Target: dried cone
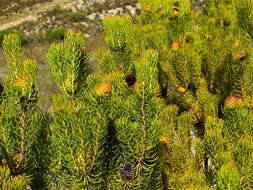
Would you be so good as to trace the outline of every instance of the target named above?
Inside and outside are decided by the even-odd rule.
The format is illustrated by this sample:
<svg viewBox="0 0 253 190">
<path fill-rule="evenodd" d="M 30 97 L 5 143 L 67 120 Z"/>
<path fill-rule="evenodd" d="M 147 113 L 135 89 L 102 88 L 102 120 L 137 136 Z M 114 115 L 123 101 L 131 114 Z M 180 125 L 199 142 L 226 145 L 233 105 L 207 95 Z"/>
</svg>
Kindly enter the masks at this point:
<svg viewBox="0 0 253 190">
<path fill-rule="evenodd" d="M 98 87 L 97 85 L 94 90 L 97 95 L 100 96 L 104 95 L 112 90 L 112 86 L 111 83 L 107 82 L 105 82 L 101 83 Z"/>
<path fill-rule="evenodd" d="M 236 96 L 230 96 L 226 98 L 225 103 L 225 107 L 228 108 L 234 108 L 242 104 L 243 102 L 243 98 Z"/>
<path fill-rule="evenodd" d="M 178 92 L 184 94 L 187 90 L 188 89 L 184 87 L 180 87 L 176 90 L 178 90 Z"/>
<path fill-rule="evenodd" d="M 175 51 L 179 50 L 180 46 L 180 43 L 178 42 L 174 42 L 171 44 L 171 48 L 174 52 Z"/>
<path fill-rule="evenodd" d="M 166 137 L 161 137 L 160 139 L 160 143 L 163 144 L 163 145 L 168 147 L 169 145 L 169 139 Z"/>
<path fill-rule="evenodd" d="M 125 163 L 120 169 L 119 171 L 122 179 L 126 181 L 130 181 L 134 176 L 134 171 L 135 173 L 134 168 L 134 166 L 130 163 Z"/>
<path fill-rule="evenodd" d="M 242 61 L 246 59 L 246 52 L 243 50 L 236 52 L 234 56 L 237 61 Z"/>
<path fill-rule="evenodd" d="M 136 75 L 130 74 L 126 76 L 125 79 L 126 84 L 127 82 L 128 87 L 132 87 L 135 83 L 137 80 L 135 76 Z"/>
<path fill-rule="evenodd" d="M 224 28 L 225 27 L 229 27 L 231 25 L 231 21 L 227 19 L 225 19 L 223 23 Z"/>
</svg>

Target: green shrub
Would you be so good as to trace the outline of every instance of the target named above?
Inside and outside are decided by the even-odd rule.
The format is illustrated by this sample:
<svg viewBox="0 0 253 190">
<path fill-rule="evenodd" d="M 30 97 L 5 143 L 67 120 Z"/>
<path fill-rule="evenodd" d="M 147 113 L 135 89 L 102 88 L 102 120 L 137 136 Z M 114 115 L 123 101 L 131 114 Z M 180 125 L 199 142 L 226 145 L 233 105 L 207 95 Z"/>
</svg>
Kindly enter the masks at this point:
<svg viewBox="0 0 253 190">
<path fill-rule="evenodd" d="M 19 30 L 9 29 L 4 30 L 0 31 L 0 44 L 1 44 L 2 44 L 4 37 L 4 35 L 11 34 L 17 34 L 21 40 L 21 44 L 29 43 L 28 42 L 28 38 L 27 40 L 23 32 Z M 1 47 L 2 45 L 0 45 Z"/>
<path fill-rule="evenodd" d="M 82 19 L 86 16 L 86 13 L 82 12 L 68 12 L 66 16 L 67 19 L 72 22 L 76 22 Z"/>
<path fill-rule="evenodd" d="M 66 29 L 64 28 L 57 28 L 55 29 L 51 29 L 47 30 L 45 35 L 46 39 L 50 41 L 59 40 L 63 40 L 64 38 L 64 34 L 66 31 Z"/>
<path fill-rule="evenodd" d="M 55 5 L 54 7 L 47 12 L 47 15 L 52 16 L 54 15 L 61 14 L 63 11 L 59 5 Z"/>
</svg>

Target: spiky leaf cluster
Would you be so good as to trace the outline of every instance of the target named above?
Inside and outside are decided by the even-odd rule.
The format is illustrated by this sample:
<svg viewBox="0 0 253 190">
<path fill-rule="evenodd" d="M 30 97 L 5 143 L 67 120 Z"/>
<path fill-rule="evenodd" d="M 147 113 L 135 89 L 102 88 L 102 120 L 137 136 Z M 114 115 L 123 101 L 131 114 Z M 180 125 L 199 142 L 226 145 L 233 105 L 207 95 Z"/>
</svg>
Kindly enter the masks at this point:
<svg viewBox="0 0 253 190">
<path fill-rule="evenodd" d="M 114 158 L 112 163 L 110 163 L 112 172 L 110 176 L 112 189 L 119 189 L 123 187 L 127 189 L 146 189 L 153 188 L 162 189 L 161 167 L 157 147 L 159 143 L 159 138 L 161 134 L 160 128 L 164 123 L 159 119 L 159 115 L 163 111 L 164 105 L 161 99 L 157 97 L 159 91 L 157 67 L 156 67 L 158 55 L 155 51 L 148 50 L 139 61 L 135 63 L 136 77 L 138 86 L 131 94 L 119 96 L 116 98 L 120 101 L 116 105 L 117 111 L 121 113 L 116 115 L 114 122 L 116 133 L 116 137 L 118 144 L 118 150 L 117 159 Z M 127 169 L 128 164 L 131 169 Z M 128 88 L 125 84 L 125 88 Z"/>
<path fill-rule="evenodd" d="M 31 178 L 28 183 L 35 188 L 39 177 L 40 185 L 44 182 L 42 168 L 45 168 L 46 164 L 46 160 L 43 151 L 46 147 L 45 144 L 41 143 L 46 141 L 46 135 L 42 135 L 46 126 L 42 124 L 43 114 L 36 111 L 36 104 L 38 100 L 37 93 L 38 95 L 37 84 L 37 64 L 35 60 L 21 58 L 21 46 L 19 37 L 13 33 L 4 37 L 3 48 L 10 70 L 10 74 L 5 81 L 1 99 L 0 112 L 0 164 L 10 177 L 7 180 L 9 185 L 7 189 L 12 187 L 12 183 L 14 189 L 24 188 L 25 184 L 28 184 L 27 178 L 28 174 Z M 34 170 L 38 171 L 35 176 Z M 16 187 L 15 185 L 20 184 L 21 185 Z M 40 148 L 40 152 L 36 151 Z M 18 180 L 16 184 L 15 180 Z"/>
<path fill-rule="evenodd" d="M 210 170 L 215 177 L 217 184 L 220 189 L 252 189 L 252 175 L 250 171 L 252 170 L 252 150 L 253 146 L 252 141 L 252 115 L 251 110 L 247 109 L 247 104 L 242 104 L 235 107 L 225 107 L 224 112 L 224 120 L 221 119 L 209 117 L 206 123 L 206 129 L 205 140 L 206 148 L 211 164 Z"/>
<path fill-rule="evenodd" d="M 48 52 L 48 61 L 51 67 L 52 72 L 56 82 L 59 87 L 63 92 L 67 94 L 72 95 L 76 94 L 78 89 L 82 86 L 86 77 L 85 75 L 86 73 L 85 68 L 86 70 L 85 62 L 88 58 L 86 54 L 83 50 L 83 43 L 84 43 L 82 35 L 80 32 L 75 32 L 70 30 L 66 32 L 66 34 L 63 43 L 56 44 L 52 44 Z"/>
<path fill-rule="evenodd" d="M 97 51 L 97 56 L 101 60 L 99 64 L 100 64 L 100 69 L 105 73 L 118 72 L 122 72 L 127 75 L 132 73 L 134 68 L 132 63 L 133 59 L 133 50 L 132 50 L 134 31 L 133 25 L 131 21 L 131 16 L 114 16 L 103 19 L 103 24 L 106 36 L 105 39 L 110 49 L 101 49 Z"/>
<path fill-rule="evenodd" d="M 22 190 L 26 189 L 26 187 L 28 183 L 28 179 L 26 177 L 22 176 L 14 176 L 16 177 L 11 176 L 10 170 L 9 169 L 5 167 L 1 167 L 0 170 L 0 187 L 1 189 L 12 190 Z"/>
<path fill-rule="evenodd" d="M 236 161 L 228 163 L 223 162 L 222 170 L 215 168 L 217 164 L 215 161 L 210 163 L 213 158 L 208 157 L 216 152 L 223 154 L 222 160 L 225 159 L 225 154 L 221 153 L 219 149 L 204 149 L 207 142 L 218 148 L 220 148 L 226 144 L 216 133 L 218 133 L 224 138 L 229 138 L 219 128 L 215 127 L 210 130 L 206 124 L 210 117 L 218 117 L 225 118 L 227 113 L 222 111 L 224 104 L 229 106 L 230 108 L 242 102 L 251 102 L 251 68 L 252 60 L 249 45 L 251 43 L 249 38 L 240 31 L 238 27 L 238 20 L 241 20 L 241 24 L 246 23 L 243 28 L 248 30 L 250 23 L 250 15 L 251 5 L 248 1 L 242 2 L 240 6 L 235 7 L 228 2 L 218 1 L 207 1 L 207 7 L 196 12 L 190 10 L 189 1 L 141 1 L 142 13 L 140 18 L 143 26 L 139 29 L 148 31 L 143 35 L 144 48 L 151 47 L 159 51 L 159 63 L 161 70 L 160 84 L 166 93 L 162 94 L 171 102 L 176 102 L 180 107 L 180 111 L 186 111 L 189 117 L 188 121 L 193 123 L 194 125 L 188 127 L 184 120 L 182 131 L 180 131 L 180 123 L 177 123 L 178 127 L 170 130 L 175 132 L 169 137 L 162 139 L 165 144 L 171 144 L 171 145 L 164 153 L 173 164 L 165 163 L 165 172 L 177 171 L 174 178 L 168 175 L 168 184 L 175 185 L 176 189 L 185 188 L 189 188 L 193 183 L 195 187 L 206 188 L 202 185 L 209 181 L 210 184 L 215 183 L 220 189 L 233 188 L 250 188 L 237 182 L 247 178 L 239 175 L 240 171 Z M 179 179 L 183 176 L 178 166 L 176 168 L 176 155 L 173 161 L 173 149 L 168 149 L 176 145 L 177 141 L 169 139 L 175 139 L 175 133 L 179 134 L 177 138 L 188 139 L 184 144 L 179 145 L 180 149 L 184 149 L 184 154 L 188 150 L 199 150 L 200 154 L 186 156 L 187 159 L 182 159 L 180 164 L 186 163 L 188 167 L 184 166 L 182 170 L 189 172 L 186 168 L 192 168 L 189 176 L 201 176 L 197 181 L 201 183 L 194 183 L 194 178 L 189 184 L 185 180 L 181 185 L 172 179 Z M 226 168 L 234 166 L 231 170 L 231 174 L 225 172 Z M 184 148 L 184 145 L 190 143 L 189 147 Z M 244 10 L 239 16 L 239 9 Z M 178 120 L 183 117 L 183 113 L 179 116 Z M 197 169 L 195 162 L 199 162 Z M 246 161 L 251 162 L 247 156 Z M 198 146 L 193 145 L 197 141 Z M 181 154 L 175 152 L 177 156 Z M 249 165 L 246 170 L 250 169 Z M 160 30 L 156 30 L 159 26 Z M 150 38 L 154 40 L 146 40 Z M 183 158 L 182 154 L 179 158 Z"/>
</svg>

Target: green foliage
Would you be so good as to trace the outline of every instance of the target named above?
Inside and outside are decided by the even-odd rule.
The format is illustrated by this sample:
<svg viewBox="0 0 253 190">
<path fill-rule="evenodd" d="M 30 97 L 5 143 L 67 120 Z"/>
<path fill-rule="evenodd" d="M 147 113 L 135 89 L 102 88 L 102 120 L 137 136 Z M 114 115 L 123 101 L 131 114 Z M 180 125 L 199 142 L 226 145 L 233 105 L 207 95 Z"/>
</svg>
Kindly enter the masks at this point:
<svg viewBox="0 0 253 190">
<path fill-rule="evenodd" d="M 106 36 L 105 39 L 110 49 L 111 50 L 100 50 L 97 54 L 98 58 L 101 60 L 100 65 L 101 70 L 105 73 L 116 72 L 122 72 L 127 75 L 133 73 L 134 69 L 133 70 L 132 58 L 132 54 L 133 34 L 134 30 L 131 21 L 131 16 L 125 16 L 121 17 L 119 16 L 115 16 L 111 17 L 103 19 L 103 24 Z"/>
<path fill-rule="evenodd" d="M 40 163 L 46 161 L 45 156 L 41 155 L 42 152 L 43 155 L 43 145 L 45 150 L 45 146 L 39 142 L 45 142 L 45 136 L 42 135 L 43 131 L 45 134 L 45 125 L 42 125 L 42 114 L 36 113 L 36 104 L 38 100 L 37 77 L 37 64 L 34 60 L 28 59 L 23 59 L 20 54 L 21 52 L 21 41 L 17 34 L 10 34 L 4 37 L 3 47 L 6 58 L 11 71 L 4 84 L 4 88 L 0 110 L 1 114 L 0 119 L 0 166 L 6 168 L 6 176 L 10 176 L 4 184 L 7 189 L 14 189 L 24 189 L 28 182 L 25 176 L 31 177 L 31 182 L 29 179 L 29 183 L 32 187 L 39 181 L 43 182 L 43 174 L 42 169 L 45 165 Z M 37 174 L 39 177 L 35 176 L 34 170 L 38 171 Z M 38 148 L 41 148 L 41 152 L 38 153 Z"/>
<path fill-rule="evenodd" d="M 21 44 L 24 44 L 28 42 L 28 41 L 23 32 L 18 30 L 9 29 L 5 29 L 5 30 L 0 31 L 0 44 L 2 44 L 3 40 L 5 35 L 12 34 L 17 34 L 21 40 Z"/>
<path fill-rule="evenodd" d="M 107 118 L 104 110 L 104 106 L 99 100 L 93 100 L 93 102 L 84 102 L 79 99 L 69 99 L 63 96 L 54 97 L 53 106 L 51 110 L 53 118 L 50 125 L 51 133 L 51 148 L 52 146 L 50 171 L 57 180 L 53 183 L 69 186 L 74 189 L 105 189 L 105 182 L 104 175 L 106 171 L 105 156 L 104 152 L 107 132 Z M 93 94 L 93 97 L 88 97 L 96 99 Z"/>
<path fill-rule="evenodd" d="M 242 89 L 244 94 L 244 96 L 251 96 L 253 92 L 252 79 L 253 81 L 252 75 L 253 77 L 252 73 L 253 69 L 253 59 L 251 58 L 250 57 L 249 63 L 245 68 L 244 74 L 243 77 L 243 86 L 244 88 Z"/>
<path fill-rule="evenodd" d="M 219 189 L 252 189 L 248 172 L 252 167 L 251 159 L 247 153 L 239 154 L 236 143 L 240 138 L 251 139 L 251 124 L 251 111 L 246 107 L 251 105 L 251 94 L 251 70 L 252 60 L 249 47 L 250 38 L 242 33 L 238 27 L 238 22 L 246 32 L 250 33 L 251 15 L 251 1 L 234 1 L 233 4 L 228 3 L 225 5 L 223 1 L 208 1 L 206 8 L 195 12 L 190 11 L 189 1 L 157 1 L 144 0 L 140 2 L 143 10 L 140 18 L 142 34 L 140 41 L 144 44 L 139 47 L 146 48 L 152 47 L 158 51 L 160 67 L 167 77 L 159 78 L 160 85 L 175 98 L 171 98 L 186 113 L 191 113 L 185 121 L 180 119 L 184 116 L 184 112 L 178 117 L 177 127 L 171 128 L 168 134 L 177 134 L 180 144 L 172 140 L 168 140 L 169 147 L 165 151 L 165 161 L 164 172 L 168 179 L 166 188 L 183 189 L 192 188 L 208 189 L 208 183 L 216 182 Z M 239 106 L 246 106 L 243 111 L 245 115 L 232 109 Z M 244 142 L 247 147 L 245 153 L 250 150 L 250 142 Z M 245 160 L 248 164 L 242 167 L 240 161 Z M 194 151 L 193 157 L 186 153 L 193 149 Z M 190 182 L 186 180 L 188 175 L 193 177 Z M 171 135 L 168 139 L 176 139 Z M 234 158 L 238 153 L 241 157 Z M 225 171 L 230 166 L 232 170 Z M 228 120 L 228 113 L 232 114 Z M 245 138 L 246 132 L 250 136 Z M 223 112 L 224 103 L 225 108 Z"/>
<path fill-rule="evenodd" d="M 253 39 L 253 5 L 253 1 L 251 0 L 233 0 L 234 7 L 236 10 L 237 14 L 238 24 L 242 29 L 243 30 L 248 33 L 251 37 Z"/>
<path fill-rule="evenodd" d="M 72 95 L 76 94 L 78 89 L 83 85 L 84 80 L 86 76 L 85 72 L 85 61 L 87 60 L 87 56 L 85 52 L 83 52 L 83 43 L 84 43 L 81 32 L 76 33 L 72 31 L 67 31 L 63 43 L 59 44 L 52 44 L 48 52 L 48 60 L 52 70 L 53 75 L 59 88 L 67 94 Z"/>
<path fill-rule="evenodd" d="M 61 27 L 62 28 L 51 29 L 47 30 L 45 34 L 46 39 L 50 41 L 61 40 L 65 39 L 64 38 L 64 35 L 66 31 L 66 29 Z"/>
<path fill-rule="evenodd" d="M 90 76 L 85 82 L 85 62 L 87 55 L 82 51 L 83 45 L 83 40 L 81 33 L 77 33 L 72 31 L 67 31 L 63 44 L 55 44 L 50 47 L 48 54 L 48 59 L 51 66 L 51 69 L 57 83 L 62 90 L 62 95 L 54 96 L 52 108 L 50 110 L 52 117 L 50 124 L 50 128 L 51 134 L 50 138 L 51 142 L 51 162 L 49 168 L 53 178 L 50 187 L 58 189 L 59 186 L 74 189 L 106 189 L 105 175 L 106 171 L 106 165 L 105 161 L 106 157 L 105 152 L 107 138 L 107 133 L 108 117 L 107 113 L 109 109 L 103 96 L 109 92 L 112 88 L 110 83 L 103 81 L 101 77 Z M 86 86 L 86 91 L 80 91 L 82 86 Z"/>
<path fill-rule="evenodd" d="M 37 65 L 35 61 L 21 58 L 21 41 L 17 34 L 6 35 L 3 41 L 3 48 L 11 73 L 4 84 L 4 90 L 1 95 L 0 113 L 0 183 L 6 185 L 19 185 L 20 190 L 27 184 L 33 189 L 110 189 L 114 190 L 129 189 L 143 190 L 158 189 L 195 189 L 199 190 L 218 189 L 253 189 L 253 139 L 252 50 L 250 43 L 252 43 L 252 4 L 251 0 L 218 1 L 214 0 L 206 1 L 206 7 L 197 11 L 192 11 L 190 1 L 140 0 L 142 11 L 137 24 L 133 25 L 130 16 L 115 16 L 104 18 L 103 23 L 107 48 L 97 50 L 96 54 L 100 68 L 100 73 L 88 74 L 85 66 L 88 56 L 83 50 L 84 41 L 80 32 L 66 31 L 63 43 L 51 45 L 47 55 L 53 76 L 62 93 L 53 96 L 53 102 L 48 115 L 37 110 L 36 103 L 38 99 L 37 78 Z M 71 19 L 77 19 L 81 15 L 72 14 Z"/>
<path fill-rule="evenodd" d="M 3 45 L 4 52 L 6 56 L 7 64 L 9 64 L 9 65 L 11 69 L 15 74 L 17 77 L 17 73 L 20 67 L 21 61 L 20 55 L 21 51 L 21 42 L 19 37 L 17 36 L 19 35 L 11 34 L 6 36 L 5 36 L 4 40 L 2 45 Z"/>
<path fill-rule="evenodd" d="M 28 183 L 28 179 L 26 177 L 22 176 L 18 176 L 12 177 L 9 169 L 4 167 L 0 167 L 0 187 L 1 189 L 10 190 L 25 190 Z"/>
<path fill-rule="evenodd" d="M 63 11 L 59 5 L 55 5 L 49 12 L 48 10 L 48 15 L 52 15 L 52 16 L 62 13 Z"/>
<path fill-rule="evenodd" d="M 203 171 L 202 160 L 204 156 L 204 151 L 203 142 L 201 138 L 197 137 L 197 132 L 194 127 L 192 119 L 193 119 L 190 112 L 183 112 L 177 117 L 178 113 L 177 112 L 178 108 L 174 106 L 170 106 L 167 113 L 169 116 L 168 118 L 164 118 L 169 124 L 170 127 L 167 128 L 165 134 L 170 134 L 165 138 L 161 139 L 163 143 L 163 147 L 162 148 L 163 152 L 164 168 L 164 176 L 166 187 L 166 189 L 212 189 L 206 182 L 207 181 Z"/>
<path fill-rule="evenodd" d="M 140 61 L 135 63 L 136 77 L 138 86 L 133 93 L 129 92 L 117 97 L 116 111 L 124 114 L 118 114 L 114 121 L 116 133 L 116 137 L 118 144 L 117 157 L 115 154 L 110 167 L 112 171 L 110 184 L 112 189 L 121 189 L 122 187 L 126 189 L 148 189 L 152 188 L 159 189 L 163 188 L 161 172 L 161 163 L 157 152 L 157 148 L 161 134 L 160 128 L 164 125 L 163 121 L 159 119 L 159 114 L 161 114 L 165 105 L 160 98 L 156 97 L 158 93 L 158 77 L 156 65 L 158 56 L 157 53 L 152 50 L 147 50 Z"/>
<path fill-rule="evenodd" d="M 211 161 L 213 169 L 211 169 L 217 181 L 218 187 L 221 189 L 239 189 L 243 188 L 248 189 L 252 188 L 252 180 L 250 179 L 252 176 L 249 172 L 252 168 L 252 150 L 253 146 L 252 141 L 252 115 L 251 110 L 248 110 L 247 105 L 243 104 L 241 106 L 233 107 L 235 108 L 226 106 L 224 109 L 224 120 L 209 117 L 207 120 L 205 125 L 206 127 L 205 139 L 206 149 Z"/>
<path fill-rule="evenodd" d="M 86 15 L 86 13 L 84 12 L 68 12 L 66 16 L 67 19 L 72 22 L 77 22 L 84 19 Z"/>
<path fill-rule="evenodd" d="M 110 47 L 112 49 L 116 51 L 121 49 L 125 47 L 128 42 L 131 38 L 131 32 L 132 28 L 131 17 L 127 16 L 122 17 L 118 16 L 114 16 L 112 17 L 108 17 L 104 19 L 103 24 L 106 35 L 106 41 Z"/>
<path fill-rule="evenodd" d="M 229 189 L 233 190 L 240 189 L 240 177 L 235 165 L 232 164 L 234 163 L 229 163 L 229 164 L 222 166 L 218 173 L 218 178 L 217 183 L 219 187 L 219 189 L 224 190 Z"/>
</svg>

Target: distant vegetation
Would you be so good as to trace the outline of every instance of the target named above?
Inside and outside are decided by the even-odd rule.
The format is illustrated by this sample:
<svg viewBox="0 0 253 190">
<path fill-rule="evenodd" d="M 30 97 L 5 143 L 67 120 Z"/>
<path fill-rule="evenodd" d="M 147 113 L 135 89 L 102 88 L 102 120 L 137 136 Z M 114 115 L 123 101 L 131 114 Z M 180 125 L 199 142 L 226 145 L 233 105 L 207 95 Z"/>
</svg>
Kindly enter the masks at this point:
<svg viewBox="0 0 253 190">
<path fill-rule="evenodd" d="M 86 14 L 85 12 L 68 12 L 70 13 L 66 13 L 68 14 L 66 15 L 68 20 L 73 22 L 77 22 L 85 18 Z"/>
<path fill-rule="evenodd" d="M 47 30 L 45 35 L 46 39 L 50 41 L 59 40 L 63 40 L 64 36 L 64 34 L 66 31 L 66 29 L 61 27 L 62 28 L 51 29 Z"/>
</svg>

